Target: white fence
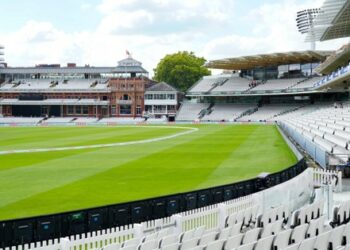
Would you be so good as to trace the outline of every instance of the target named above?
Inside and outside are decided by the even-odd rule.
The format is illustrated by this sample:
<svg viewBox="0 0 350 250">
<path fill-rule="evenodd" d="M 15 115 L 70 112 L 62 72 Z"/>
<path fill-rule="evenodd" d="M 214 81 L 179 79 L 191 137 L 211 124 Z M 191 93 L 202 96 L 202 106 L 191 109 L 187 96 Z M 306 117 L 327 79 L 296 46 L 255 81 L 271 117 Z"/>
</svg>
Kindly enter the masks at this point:
<svg viewBox="0 0 350 250">
<path fill-rule="evenodd" d="M 337 192 L 341 192 L 342 190 L 342 173 L 341 171 L 337 171 L 318 169 L 313 169 L 313 176 L 314 186 L 319 187 L 330 185 L 332 185 L 333 189 L 333 191 Z"/>
<path fill-rule="evenodd" d="M 154 232 L 164 229 L 168 229 L 174 232 L 181 232 L 193 229 L 199 226 L 204 226 L 208 229 L 224 227 L 226 217 L 231 214 L 249 208 L 258 207 L 258 213 L 262 213 L 267 209 L 281 205 L 288 205 L 291 211 L 295 210 L 309 202 L 314 190 L 314 185 L 326 185 L 323 180 L 333 180 L 335 174 L 333 172 L 309 168 L 295 178 L 281 184 L 257 193 L 221 203 L 181 213 L 165 218 L 122 227 L 105 230 L 53 240 L 34 243 L 27 245 L 8 248 L 4 250 L 25 250 L 29 249 L 42 250 L 81 250 L 100 249 L 112 243 L 119 243 L 135 237 L 141 237 Z"/>
</svg>

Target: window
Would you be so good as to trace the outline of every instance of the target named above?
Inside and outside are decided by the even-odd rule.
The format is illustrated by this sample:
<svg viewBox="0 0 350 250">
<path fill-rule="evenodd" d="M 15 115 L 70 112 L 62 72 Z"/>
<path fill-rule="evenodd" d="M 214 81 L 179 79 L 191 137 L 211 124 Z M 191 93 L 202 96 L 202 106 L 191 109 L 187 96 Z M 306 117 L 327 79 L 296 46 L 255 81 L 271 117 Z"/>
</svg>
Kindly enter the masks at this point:
<svg viewBox="0 0 350 250">
<path fill-rule="evenodd" d="M 68 115 L 70 115 L 74 114 L 74 106 L 67 106 L 67 111 Z"/>
<path fill-rule="evenodd" d="M 152 111 L 152 106 L 150 105 L 146 105 L 145 107 L 145 111 L 150 112 Z"/>
<path fill-rule="evenodd" d="M 82 107 L 83 113 L 84 115 L 88 115 L 89 112 L 88 107 L 89 106 L 84 106 Z"/>
<path fill-rule="evenodd" d="M 138 105 L 136 108 L 136 113 L 137 115 L 141 115 L 141 107 Z"/>
<path fill-rule="evenodd" d="M 81 114 L 82 111 L 81 106 L 76 106 L 75 109 L 75 113 L 77 114 Z"/>
<path fill-rule="evenodd" d="M 167 97 L 167 99 L 171 99 L 171 100 L 175 99 L 175 95 L 173 94 L 168 94 Z"/>
<path fill-rule="evenodd" d="M 120 105 L 120 115 L 130 115 L 131 113 L 131 105 Z"/>
<path fill-rule="evenodd" d="M 116 107 L 117 106 L 113 105 L 111 107 L 111 113 L 112 115 L 116 115 Z"/>
<path fill-rule="evenodd" d="M 162 100 L 166 99 L 166 94 L 155 94 L 154 97 L 154 99 Z"/>
<path fill-rule="evenodd" d="M 121 100 L 129 100 L 132 99 L 128 96 L 130 95 L 125 94 L 121 97 Z"/>
</svg>

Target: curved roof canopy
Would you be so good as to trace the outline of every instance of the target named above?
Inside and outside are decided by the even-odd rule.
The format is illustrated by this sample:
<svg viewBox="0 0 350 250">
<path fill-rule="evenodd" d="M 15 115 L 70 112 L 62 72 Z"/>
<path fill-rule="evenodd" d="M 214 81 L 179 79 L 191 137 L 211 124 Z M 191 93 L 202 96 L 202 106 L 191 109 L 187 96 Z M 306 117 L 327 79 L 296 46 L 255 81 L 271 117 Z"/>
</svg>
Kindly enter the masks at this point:
<svg viewBox="0 0 350 250">
<path fill-rule="evenodd" d="M 218 69 L 239 70 L 246 69 L 250 69 L 262 67 L 283 65 L 287 64 L 308 63 L 324 61 L 333 51 L 293 51 L 291 52 L 280 53 L 262 54 L 256 55 L 222 59 L 209 61 L 205 66 L 209 68 Z"/>
<path fill-rule="evenodd" d="M 350 1 L 346 0 L 325 0 L 325 1 L 319 13 L 313 21 L 313 26 L 310 30 L 306 37 L 306 41 L 322 41 L 350 36 Z"/>
</svg>

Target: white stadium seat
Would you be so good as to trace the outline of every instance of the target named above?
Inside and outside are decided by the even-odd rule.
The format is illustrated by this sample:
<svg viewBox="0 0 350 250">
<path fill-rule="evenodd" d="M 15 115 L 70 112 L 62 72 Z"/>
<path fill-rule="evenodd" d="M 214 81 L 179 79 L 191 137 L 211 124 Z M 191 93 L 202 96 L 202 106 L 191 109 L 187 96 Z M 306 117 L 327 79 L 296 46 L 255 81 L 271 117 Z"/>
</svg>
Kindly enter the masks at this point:
<svg viewBox="0 0 350 250">
<path fill-rule="evenodd" d="M 314 250 L 314 244 L 316 240 L 316 237 L 311 237 L 313 238 L 309 238 L 304 240 L 300 243 L 299 248 L 301 250 Z"/>
<path fill-rule="evenodd" d="M 160 244 L 163 248 L 163 246 L 171 245 L 175 243 L 179 243 L 180 242 L 179 240 L 179 236 L 176 234 L 171 234 L 173 235 L 169 235 L 164 237 L 160 240 Z"/>
<path fill-rule="evenodd" d="M 241 246 L 236 249 L 238 250 L 254 250 L 254 249 L 256 242 L 251 242 L 253 243 L 249 243 Z"/>
<path fill-rule="evenodd" d="M 226 240 L 231 234 L 231 229 L 233 228 L 229 227 L 227 227 L 225 228 L 220 230 L 219 236 L 218 239 L 221 240 Z"/>
<path fill-rule="evenodd" d="M 297 243 L 290 245 L 283 249 L 286 250 L 298 250 L 300 245 L 300 243 Z"/>
<path fill-rule="evenodd" d="M 343 234 L 345 227 L 345 225 L 341 225 L 333 229 L 330 234 L 329 239 L 330 244 L 332 248 L 332 249 L 336 249 L 337 247 L 342 245 L 343 238 Z"/>
<path fill-rule="evenodd" d="M 225 242 L 225 240 L 218 240 L 208 243 L 205 249 L 208 250 L 222 250 Z"/>
<path fill-rule="evenodd" d="M 274 239 L 273 244 L 273 250 L 279 250 L 283 249 L 287 246 L 288 246 L 290 240 L 291 232 L 292 234 L 292 229 L 289 229 L 282 231 L 278 233 Z"/>
<path fill-rule="evenodd" d="M 264 250 L 269 250 L 271 249 L 273 240 L 275 236 L 271 235 L 273 236 L 267 236 L 269 237 L 262 238 L 258 240 L 255 246 L 255 249 Z"/>
<path fill-rule="evenodd" d="M 143 243 L 139 245 L 138 250 L 152 250 L 158 248 L 159 245 L 157 240 L 150 240 L 146 242 L 143 242 Z"/>
<path fill-rule="evenodd" d="M 126 241 L 122 244 L 122 248 L 132 246 L 137 246 L 141 243 L 141 239 L 139 238 L 134 238 Z"/>
<path fill-rule="evenodd" d="M 245 234 L 239 234 L 234 236 L 233 236 L 227 239 L 224 245 L 224 250 L 229 250 L 234 249 L 240 246 L 242 242 L 244 235 Z"/>
<path fill-rule="evenodd" d="M 163 250 L 179 250 L 180 244 L 181 243 L 174 243 L 172 244 L 162 246 L 164 245 L 162 245 L 160 249 Z"/>
<path fill-rule="evenodd" d="M 118 243 L 112 243 L 114 244 L 110 244 L 108 245 L 103 247 L 103 250 L 119 250 L 121 247 L 122 246 Z"/>
<path fill-rule="evenodd" d="M 329 240 L 330 234 L 331 232 L 329 231 L 318 235 L 314 244 L 314 249 L 317 250 L 328 250 Z"/>
<path fill-rule="evenodd" d="M 200 238 L 199 245 L 205 245 L 209 243 L 210 242 L 215 241 L 218 233 L 216 232 L 212 232 L 205 234 Z"/>
<path fill-rule="evenodd" d="M 257 241 L 257 240 L 259 237 L 261 230 L 261 228 L 256 228 L 252 229 L 246 232 L 243 239 L 243 244 L 247 244 L 252 242 Z"/>
<path fill-rule="evenodd" d="M 191 239 L 190 239 L 183 241 L 181 245 L 180 250 L 188 250 L 197 246 L 199 241 L 199 238 L 193 238 Z"/>
<path fill-rule="evenodd" d="M 293 229 L 293 231 L 291 235 L 291 243 L 300 243 L 301 241 L 305 239 L 306 233 L 309 225 L 307 224 L 301 224 Z"/>
</svg>

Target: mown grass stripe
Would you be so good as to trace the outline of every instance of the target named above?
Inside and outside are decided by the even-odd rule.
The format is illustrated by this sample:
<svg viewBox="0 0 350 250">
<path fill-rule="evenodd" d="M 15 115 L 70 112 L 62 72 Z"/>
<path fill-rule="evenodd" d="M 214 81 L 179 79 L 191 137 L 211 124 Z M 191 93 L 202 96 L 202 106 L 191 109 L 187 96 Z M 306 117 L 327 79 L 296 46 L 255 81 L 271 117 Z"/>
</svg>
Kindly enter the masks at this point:
<svg viewBox="0 0 350 250">
<path fill-rule="evenodd" d="M 0 219 L 4 219 L 58 212 L 156 196 L 169 193 L 180 192 L 239 180 L 243 178 L 252 177 L 266 170 L 277 171 L 296 162 L 295 158 L 286 145 L 274 126 L 246 125 L 242 126 L 218 125 L 195 125 L 200 131 L 185 136 L 166 141 L 161 141 L 145 145 L 133 145 L 117 148 L 107 148 L 92 150 L 77 150 L 74 154 L 62 155 L 51 152 L 36 154 L 44 161 L 36 162 L 24 167 L 11 167 L 11 163 L 17 161 L 13 158 L 0 157 L 0 162 L 8 162 L 7 168 L 0 172 Z M 24 158 L 20 162 L 27 163 Z M 253 156 L 252 151 L 257 152 Z"/>
</svg>

